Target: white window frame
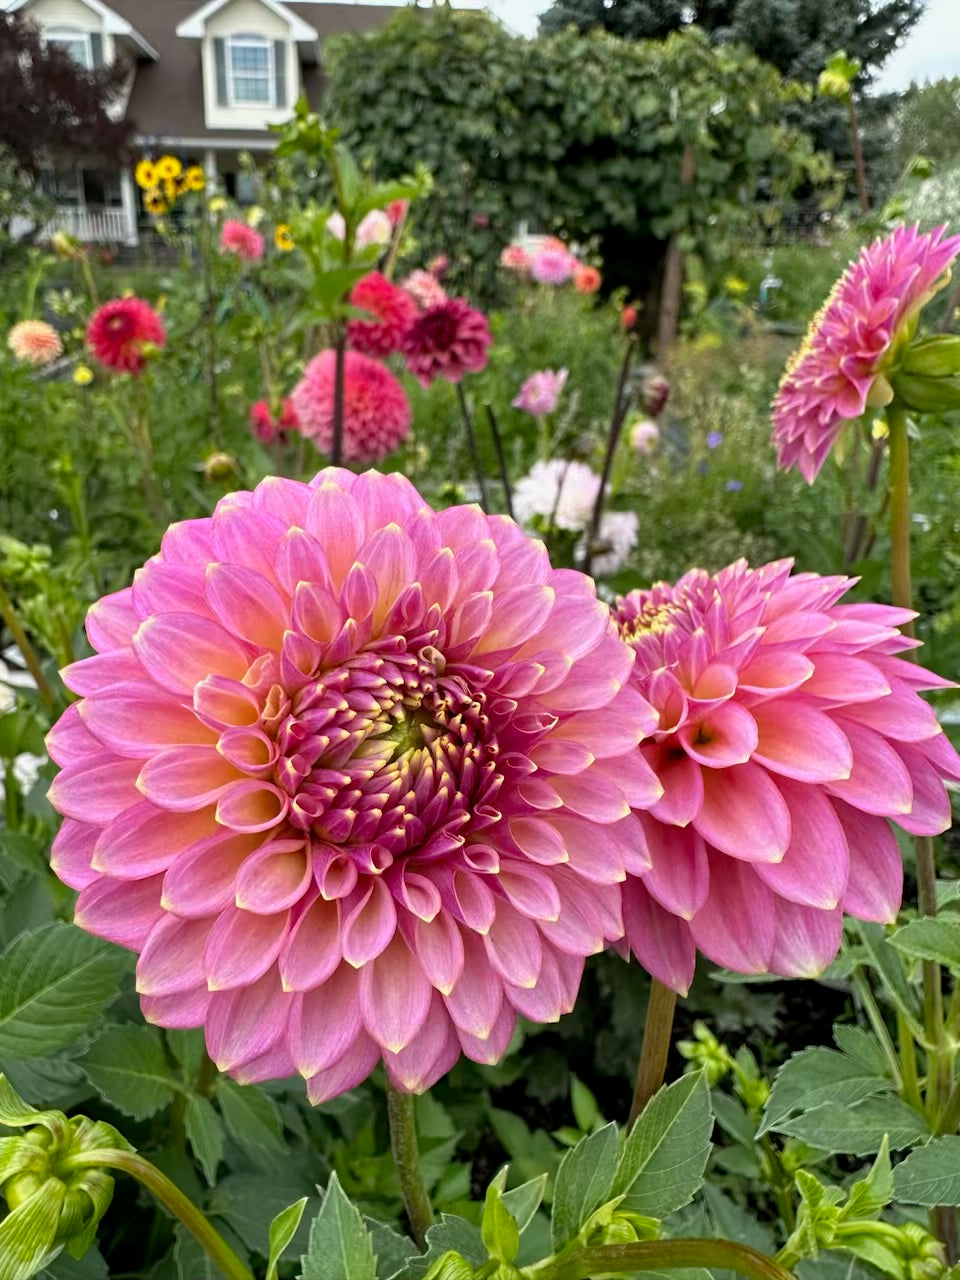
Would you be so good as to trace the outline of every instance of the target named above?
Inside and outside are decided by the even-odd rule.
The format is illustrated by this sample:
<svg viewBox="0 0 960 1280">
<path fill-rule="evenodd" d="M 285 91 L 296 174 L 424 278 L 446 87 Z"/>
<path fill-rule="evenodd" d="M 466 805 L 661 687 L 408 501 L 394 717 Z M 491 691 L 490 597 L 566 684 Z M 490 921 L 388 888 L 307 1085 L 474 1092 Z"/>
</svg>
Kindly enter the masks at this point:
<svg viewBox="0 0 960 1280">
<path fill-rule="evenodd" d="M 228 97 L 231 107 L 264 109 L 276 107 L 276 73 L 274 41 L 269 37 L 256 33 L 239 33 L 226 38 L 226 52 Z M 264 99 L 239 98 L 236 93 L 233 54 L 234 48 L 267 48 L 267 69 L 268 97 Z M 253 75 L 241 73 L 240 78 L 260 78 L 258 74 Z"/>
<path fill-rule="evenodd" d="M 45 44 L 59 44 L 62 48 L 65 43 L 83 43 L 85 61 L 77 64 L 87 71 L 93 70 L 93 58 L 91 36 L 91 32 L 86 29 L 64 25 L 57 25 L 47 29 L 42 33 Z M 69 50 L 65 50 L 72 58 L 73 54 Z"/>
</svg>

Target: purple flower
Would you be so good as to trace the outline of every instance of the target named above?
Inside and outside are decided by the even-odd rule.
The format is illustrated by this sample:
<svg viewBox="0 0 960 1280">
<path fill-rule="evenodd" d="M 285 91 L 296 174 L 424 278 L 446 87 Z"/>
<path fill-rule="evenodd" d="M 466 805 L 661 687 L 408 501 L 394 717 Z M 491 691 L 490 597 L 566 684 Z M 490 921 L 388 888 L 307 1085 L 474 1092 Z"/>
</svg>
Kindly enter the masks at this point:
<svg viewBox="0 0 960 1280">
<path fill-rule="evenodd" d="M 742 490 L 743 486 L 742 481 L 735 479 L 726 480 L 724 487 L 728 492 L 738 492 Z"/>
<path fill-rule="evenodd" d="M 707 447 L 712 450 L 717 448 L 722 444 L 724 437 L 721 432 L 712 431 L 707 434 L 706 441 Z"/>
</svg>

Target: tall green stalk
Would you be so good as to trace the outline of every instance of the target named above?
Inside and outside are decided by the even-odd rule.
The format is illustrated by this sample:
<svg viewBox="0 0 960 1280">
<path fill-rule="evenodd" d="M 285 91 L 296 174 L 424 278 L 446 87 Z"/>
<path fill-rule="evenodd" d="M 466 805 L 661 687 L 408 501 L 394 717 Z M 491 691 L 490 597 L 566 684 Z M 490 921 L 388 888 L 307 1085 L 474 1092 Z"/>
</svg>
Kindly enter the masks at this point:
<svg viewBox="0 0 960 1280">
<path fill-rule="evenodd" d="M 412 1095 L 400 1092 L 387 1084 L 387 1102 L 391 1149 L 400 1180 L 401 1190 L 412 1234 L 420 1246 L 424 1247 L 426 1232 L 435 1219 L 423 1180 L 417 1138 L 414 1099 Z"/>
<path fill-rule="evenodd" d="M 638 1066 L 628 1126 L 632 1127 L 649 1101 L 663 1084 L 671 1040 L 674 1014 L 677 996 L 673 990 L 652 978 L 646 1014 L 640 1060 Z"/>
</svg>

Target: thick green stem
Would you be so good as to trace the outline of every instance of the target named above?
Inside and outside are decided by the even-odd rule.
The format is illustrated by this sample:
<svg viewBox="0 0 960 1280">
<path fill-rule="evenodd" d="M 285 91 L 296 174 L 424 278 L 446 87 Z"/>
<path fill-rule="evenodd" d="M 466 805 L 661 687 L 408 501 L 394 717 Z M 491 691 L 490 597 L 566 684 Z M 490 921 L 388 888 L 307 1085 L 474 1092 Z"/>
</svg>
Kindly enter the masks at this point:
<svg viewBox="0 0 960 1280">
<path fill-rule="evenodd" d="M 792 1280 L 791 1273 L 774 1260 L 746 1246 L 719 1239 L 673 1239 L 667 1240 L 581 1247 L 537 1267 L 530 1268 L 528 1274 L 536 1280 L 589 1280 L 593 1276 L 620 1273 L 631 1273 L 701 1267 L 732 1270 L 750 1280 Z"/>
<path fill-rule="evenodd" d="M 168 1177 L 138 1154 L 117 1149 L 101 1149 L 79 1154 L 70 1158 L 68 1162 L 70 1168 L 112 1168 L 126 1173 L 138 1180 L 189 1230 L 209 1255 L 226 1280 L 254 1280 L 252 1273 L 238 1256 L 227 1244 L 204 1215 Z"/>
<path fill-rule="evenodd" d="M 39 696 L 46 707 L 52 709 L 56 702 L 55 695 L 44 674 L 38 656 L 20 622 L 11 599 L 0 583 L 0 617 L 6 625 L 36 684 Z"/>
<path fill-rule="evenodd" d="M 392 1155 L 398 1172 L 404 1202 L 412 1234 L 420 1246 L 424 1247 L 426 1232 L 434 1220 L 432 1208 L 422 1177 L 417 1137 L 413 1096 L 396 1090 L 387 1084 L 387 1103 Z"/>
<path fill-rule="evenodd" d="M 631 1128 L 646 1105 L 663 1083 L 671 1039 L 674 1013 L 677 996 L 673 990 L 652 978 L 645 1022 L 643 1040 L 628 1124 Z"/>
</svg>

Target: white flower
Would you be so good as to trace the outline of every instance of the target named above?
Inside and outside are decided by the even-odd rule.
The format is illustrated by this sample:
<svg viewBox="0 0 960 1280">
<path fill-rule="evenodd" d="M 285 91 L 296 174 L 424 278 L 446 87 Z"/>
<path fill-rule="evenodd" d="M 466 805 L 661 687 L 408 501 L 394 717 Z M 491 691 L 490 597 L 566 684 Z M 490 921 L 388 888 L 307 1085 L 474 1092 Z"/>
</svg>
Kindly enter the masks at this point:
<svg viewBox="0 0 960 1280">
<path fill-rule="evenodd" d="M 528 474 L 517 482 L 513 495 L 513 506 L 515 517 L 520 524 L 527 524 L 538 514 L 556 527 L 573 531 L 583 530 L 590 521 L 600 487 L 600 477 L 585 463 L 556 459 L 536 462 Z"/>
<path fill-rule="evenodd" d="M 383 210 L 371 210 L 361 221 L 357 229 L 356 244 L 357 249 L 361 250 L 371 245 L 387 245 L 391 240 L 393 229 L 389 216 Z"/>
<path fill-rule="evenodd" d="M 630 511 L 608 511 L 602 517 L 591 565 L 592 573 L 598 576 L 610 575 L 622 568 L 638 541 L 638 514 Z M 576 551 L 577 559 L 582 559 L 586 549 L 584 537 Z"/>
</svg>

